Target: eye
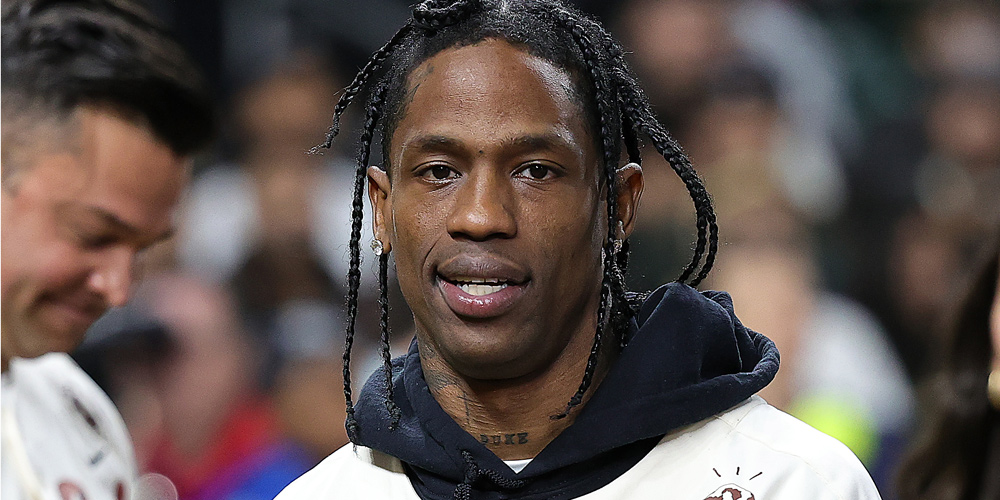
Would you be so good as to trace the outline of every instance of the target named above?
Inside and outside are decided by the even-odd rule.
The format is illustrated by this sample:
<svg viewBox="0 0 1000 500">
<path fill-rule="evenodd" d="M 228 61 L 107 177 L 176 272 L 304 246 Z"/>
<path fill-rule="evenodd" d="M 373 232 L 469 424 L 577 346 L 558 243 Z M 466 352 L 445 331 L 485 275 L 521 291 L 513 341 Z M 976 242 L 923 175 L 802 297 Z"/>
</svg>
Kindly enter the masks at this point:
<svg viewBox="0 0 1000 500">
<path fill-rule="evenodd" d="M 93 233 L 85 231 L 77 231 L 76 236 L 81 246 L 85 248 L 94 249 L 99 249 L 115 243 L 115 238 L 113 235 L 100 233 Z"/>
<path fill-rule="evenodd" d="M 515 173 L 515 176 L 518 176 L 528 178 L 535 180 L 544 180 L 555 175 L 554 169 L 542 163 L 534 162 L 526 165 Z"/>
<path fill-rule="evenodd" d="M 428 167 L 421 174 L 425 179 L 433 181 L 441 181 L 456 178 L 459 176 L 458 172 L 446 165 L 440 164 L 436 164 Z"/>
</svg>

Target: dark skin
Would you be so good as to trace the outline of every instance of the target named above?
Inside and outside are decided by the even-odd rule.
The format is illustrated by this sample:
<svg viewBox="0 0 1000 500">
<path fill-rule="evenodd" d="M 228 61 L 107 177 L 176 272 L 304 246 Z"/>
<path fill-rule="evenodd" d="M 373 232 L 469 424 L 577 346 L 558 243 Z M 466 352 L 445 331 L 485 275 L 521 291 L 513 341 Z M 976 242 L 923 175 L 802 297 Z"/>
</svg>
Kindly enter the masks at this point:
<svg viewBox="0 0 1000 500">
<path fill-rule="evenodd" d="M 602 180 L 600 155 L 573 92 L 570 76 L 564 71 L 503 41 L 490 39 L 474 45 L 442 51 L 410 73 L 408 103 L 390 142 L 389 173 L 375 166 L 369 169 L 369 192 L 375 215 L 375 234 L 394 255 L 399 284 L 414 315 L 423 373 L 434 397 L 456 422 L 505 460 L 534 457 L 574 419 L 553 420 L 579 386 L 596 329 L 602 271 L 601 250 L 607 231 L 606 185 Z M 619 239 L 630 235 L 642 187 L 642 169 L 631 163 L 619 169 Z M 604 355 L 594 381 L 600 381 L 612 359 Z"/>
</svg>

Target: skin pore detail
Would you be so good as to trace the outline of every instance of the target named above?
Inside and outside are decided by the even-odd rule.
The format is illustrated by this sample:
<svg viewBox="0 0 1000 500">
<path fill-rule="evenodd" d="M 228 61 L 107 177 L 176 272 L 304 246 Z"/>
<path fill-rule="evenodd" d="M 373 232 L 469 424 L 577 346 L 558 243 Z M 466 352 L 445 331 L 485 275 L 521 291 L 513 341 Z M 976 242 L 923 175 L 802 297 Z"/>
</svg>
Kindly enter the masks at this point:
<svg viewBox="0 0 1000 500">
<path fill-rule="evenodd" d="M 402 119 L 393 132 L 390 147 L 391 169 L 369 168 L 369 195 L 374 207 L 375 235 L 392 248 L 401 289 L 413 311 L 423 376 L 434 398 L 459 425 L 504 460 L 532 458 L 574 421 L 572 417 L 553 420 L 573 394 L 586 367 L 596 329 L 602 274 L 601 250 L 607 230 L 607 210 L 600 156 L 566 72 L 503 41 L 489 39 L 478 44 L 443 50 L 414 70 Z M 637 167 L 623 170 L 619 212 L 626 223 L 623 236 L 631 232 L 633 209 L 641 189 L 641 171 Z M 594 379 L 596 385 L 606 372 L 615 349 L 606 343 Z"/>
</svg>

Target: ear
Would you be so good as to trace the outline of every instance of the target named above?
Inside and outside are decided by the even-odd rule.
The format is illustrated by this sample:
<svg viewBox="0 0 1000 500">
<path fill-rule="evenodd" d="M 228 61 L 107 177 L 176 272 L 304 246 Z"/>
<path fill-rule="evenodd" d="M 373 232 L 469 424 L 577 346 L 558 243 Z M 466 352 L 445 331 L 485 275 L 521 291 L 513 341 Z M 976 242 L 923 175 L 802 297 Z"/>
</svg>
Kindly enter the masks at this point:
<svg viewBox="0 0 1000 500">
<path fill-rule="evenodd" d="M 621 223 L 618 238 L 623 239 L 628 237 L 634 229 L 637 211 L 644 184 L 642 169 L 639 164 L 631 162 L 617 169 L 617 178 L 619 189 L 617 198 L 619 219 Z"/>
<path fill-rule="evenodd" d="M 373 214 L 373 231 L 375 238 L 381 241 L 383 246 L 383 251 L 387 253 L 391 251 L 391 243 L 394 238 L 392 231 L 393 225 L 391 224 L 392 216 L 391 203 L 388 198 L 391 191 L 388 173 L 378 166 L 370 166 L 367 171 L 368 183 L 368 192 Z"/>
</svg>

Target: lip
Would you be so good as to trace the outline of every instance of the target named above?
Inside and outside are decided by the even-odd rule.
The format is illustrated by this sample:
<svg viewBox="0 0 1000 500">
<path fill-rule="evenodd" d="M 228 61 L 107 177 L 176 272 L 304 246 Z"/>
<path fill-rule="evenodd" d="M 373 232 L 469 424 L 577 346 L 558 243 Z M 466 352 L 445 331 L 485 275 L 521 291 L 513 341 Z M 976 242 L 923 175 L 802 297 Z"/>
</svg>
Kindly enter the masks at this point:
<svg viewBox="0 0 1000 500">
<path fill-rule="evenodd" d="M 482 319 L 500 316 L 512 308 L 520 297 L 525 293 L 526 284 L 510 284 L 498 291 L 487 295 L 472 295 L 465 292 L 458 286 L 438 276 L 437 284 L 449 308 L 459 316 Z"/>
<path fill-rule="evenodd" d="M 529 273 L 519 266 L 502 258 L 483 254 L 462 254 L 446 260 L 438 266 L 434 278 L 435 282 L 449 308 L 458 316 L 479 319 L 497 317 L 509 311 L 525 293 L 530 281 Z M 472 295 L 462 290 L 455 282 L 471 279 L 499 280 L 507 285 L 499 291 L 485 295 Z"/>
<path fill-rule="evenodd" d="M 436 266 L 435 273 L 449 281 L 454 281 L 459 278 L 479 278 L 488 279 L 493 278 L 520 285 L 526 283 L 530 278 L 529 273 L 521 266 L 512 262 L 505 258 L 496 255 L 484 253 L 462 253 L 446 259 Z"/>
<path fill-rule="evenodd" d="M 104 313 L 104 308 L 90 305 L 80 305 L 63 301 L 54 301 L 50 303 L 58 312 L 69 320 L 69 322 L 86 329 L 98 319 Z"/>
</svg>

